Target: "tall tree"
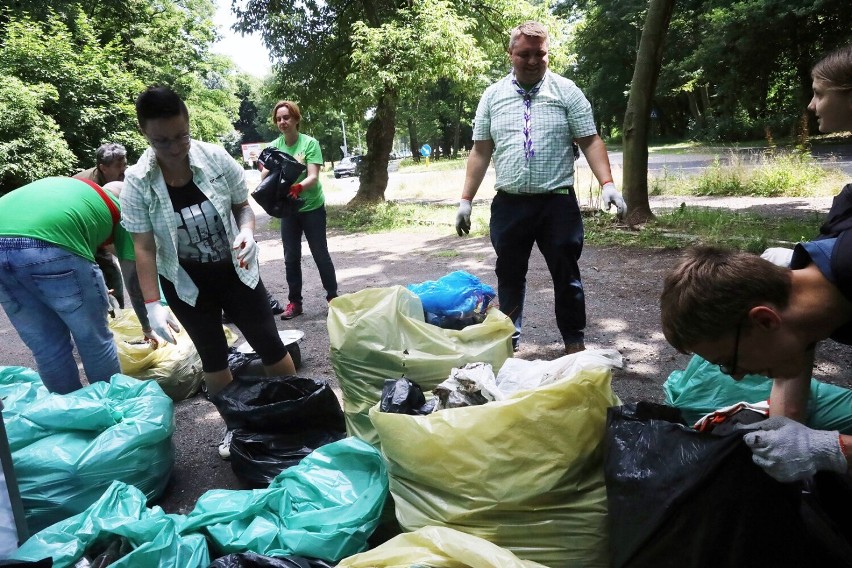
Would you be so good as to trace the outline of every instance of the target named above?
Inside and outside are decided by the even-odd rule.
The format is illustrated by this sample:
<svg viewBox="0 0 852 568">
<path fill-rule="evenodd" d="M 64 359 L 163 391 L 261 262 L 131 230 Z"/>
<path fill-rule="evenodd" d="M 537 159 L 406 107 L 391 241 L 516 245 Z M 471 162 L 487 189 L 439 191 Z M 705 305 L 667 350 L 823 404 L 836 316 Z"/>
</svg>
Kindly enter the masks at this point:
<svg viewBox="0 0 852 568">
<path fill-rule="evenodd" d="M 560 26 L 549 16 L 547 7 L 522 0 L 486 0 L 476 3 L 442 0 L 365 0 L 353 3 L 346 0 L 329 0 L 325 2 L 286 0 L 248 0 L 242 7 L 232 4 L 239 19 L 238 30 L 248 32 L 260 32 L 266 45 L 277 60 L 276 73 L 279 95 L 290 95 L 304 107 L 323 107 L 342 110 L 353 122 L 370 110 L 372 118 L 367 130 L 367 159 L 355 203 L 372 203 L 383 199 L 387 181 L 386 167 L 393 140 L 397 105 L 442 78 L 458 81 L 487 76 L 485 63 L 499 59 L 504 73 L 507 68 L 505 52 L 509 29 L 526 19 L 540 19 L 556 31 Z"/>
<path fill-rule="evenodd" d="M 624 144 L 624 171 L 623 186 L 628 208 L 628 222 L 632 224 L 641 223 L 653 218 L 648 199 L 648 140 L 651 109 L 663 55 L 664 42 L 674 5 L 674 0 L 650 0 L 640 42 L 624 120 L 623 132 Z"/>
</svg>

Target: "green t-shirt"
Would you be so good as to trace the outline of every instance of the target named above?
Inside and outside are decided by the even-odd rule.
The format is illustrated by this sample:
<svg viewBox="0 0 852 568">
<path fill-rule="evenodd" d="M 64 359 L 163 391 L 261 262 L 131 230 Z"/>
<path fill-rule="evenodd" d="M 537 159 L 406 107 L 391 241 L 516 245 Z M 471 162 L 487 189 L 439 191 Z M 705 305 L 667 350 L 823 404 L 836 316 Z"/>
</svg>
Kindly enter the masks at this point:
<svg viewBox="0 0 852 568">
<path fill-rule="evenodd" d="M 268 144 L 292 156 L 301 162 L 307 164 L 317 164 L 322 168 L 323 160 L 320 147 L 316 139 L 304 134 L 300 133 L 295 144 L 291 146 L 286 145 L 283 134 Z M 319 178 L 317 178 L 316 184 L 312 187 L 304 190 L 300 196 L 306 202 L 300 209 L 300 213 L 318 209 L 324 205 L 324 196 Z M 297 184 L 307 177 L 307 171 L 297 179 Z"/>
<path fill-rule="evenodd" d="M 52 177 L 33 182 L 10 192 L 0 198 L 0 237 L 28 237 L 48 242 L 94 262 L 95 249 L 107 240 L 113 232 L 112 216 L 102 197 L 88 184 L 78 179 L 59 177 Z M 134 261 L 132 237 L 118 223 L 115 227 L 114 242 L 118 258 Z M 108 192 L 104 193 L 119 207 L 119 202 Z"/>
</svg>

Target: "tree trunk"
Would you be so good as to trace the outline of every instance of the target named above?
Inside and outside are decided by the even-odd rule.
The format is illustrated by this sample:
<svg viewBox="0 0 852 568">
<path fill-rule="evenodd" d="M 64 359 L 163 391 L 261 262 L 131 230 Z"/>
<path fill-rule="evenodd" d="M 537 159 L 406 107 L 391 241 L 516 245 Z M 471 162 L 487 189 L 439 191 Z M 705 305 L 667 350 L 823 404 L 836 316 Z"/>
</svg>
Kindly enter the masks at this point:
<svg viewBox="0 0 852 568">
<path fill-rule="evenodd" d="M 420 163 L 420 156 L 418 150 L 419 144 L 417 136 L 416 125 L 411 115 L 407 116 L 407 122 L 409 134 L 409 148 L 412 154 L 412 158 L 415 163 Z"/>
<path fill-rule="evenodd" d="M 463 102 L 460 96 L 456 104 L 456 110 L 453 138 L 452 151 L 452 158 L 457 159 L 460 145 L 460 127 L 461 115 L 463 108 Z"/>
<path fill-rule="evenodd" d="M 648 11 L 640 42 L 623 126 L 624 154 L 624 174 L 623 187 L 628 209 L 628 223 L 633 224 L 643 223 L 655 217 L 650 208 L 648 197 L 648 139 L 652 101 L 661 65 L 664 41 L 673 10 L 674 0 L 650 0 Z"/>
<path fill-rule="evenodd" d="M 686 94 L 690 111 L 698 127 L 703 128 L 703 117 L 699 109 L 696 94 L 694 90 L 686 92 Z"/>
<path fill-rule="evenodd" d="M 392 149 L 395 132 L 395 118 L 398 99 L 396 92 L 387 86 L 379 99 L 375 115 L 368 126 L 366 136 L 367 152 L 361 163 L 360 185 L 356 196 L 349 202 L 349 206 L 355 206 L 378 203 L 384 201 L 384 195 L 388 182 L 388 170 L 389 155 Z"/>
</svg>

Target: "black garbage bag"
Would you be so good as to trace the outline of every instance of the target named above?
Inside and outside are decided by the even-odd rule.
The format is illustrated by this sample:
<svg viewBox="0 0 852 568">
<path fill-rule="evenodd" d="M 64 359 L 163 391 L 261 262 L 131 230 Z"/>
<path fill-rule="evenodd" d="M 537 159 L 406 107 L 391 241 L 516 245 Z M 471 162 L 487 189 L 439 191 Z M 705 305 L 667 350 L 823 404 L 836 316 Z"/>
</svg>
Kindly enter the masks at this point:
<svg viewBox="0 0 852 568">
<path fill-rule="evenodd" d="M 238 351 L 235 347 L 231 346 L 228 352 L 228 366 L 233 376 L 239 375 L 254 361 L 260 358 L 255 352 L 251 352 L 245 353 Z"/>
<path fill-rule="evenodd" d="M 307 168 L 290 155 L 273 147 L 267 147 L 261 153 L 258 160 L 269 172 L 252 193 L 252 197 L 270 216 L 282 218 L 298 211 L 304 203 L 303 199 L 289 197 L 289 191 L 291 186 Z"/>
<path fill-rule="evenodd" d="M 242 483 L 249 487 L 264 487 L 283 470 L 296 464 L 304 457 L 322 445 L 345 438 L 346 434 L 343 412 L 336 396 L 327 383 L 303 377 L 270 377 L 236 376 L 233 381 L 211 398 L 224 420 L 229 430 L 233 430 L 230 461 L 235 474 Z"/>
<path fill-rule="evenodd" d="M 305 457 L 319 447 L 343 439 L 346 435 L 345 430 L 318 429 L 314 430 L 300 430 L 291 434 L 279 433 L 254 432 L 242 429 L 233 430 L 230 448 L 230 459 L 233 472 L 246 488 L 266 488 L 281 471 L 296 465 Z"/>
<path fill-rule="evenodd" d="M 251 552 L 231 554 L 220 558 L 211 563 L 207 568 L 332 568 L 333 565 L 318 559 L 310 559 L 297 556 L 275 557 L 270 557 L 261 555 Z"/>
<path fill-rule="evenodd" d="M 676 408 L 643 402 L 608 409 L 605 464 L 612 567 L 749 567 L 762 566 L 787 567 L 845 565 L 818 543 L 803 515 L 802 484 L 780 484 L 752 462 L 751 452 L 742 440 L 743 432 L 734 430 L 724 435 L 697 432 L 685 424 Z"/>
<path fill-rule="evenodd" d="M 434 409 L 437 402 L 434 398 L 427 402 L 421 387 L 416 383 L 404 377 L 397 379 L 386 379 L 383 386 L 380 402 L 380 410 L 384 412 L 414 415 L 423 415 L 431 413 Z"/>
</svg>

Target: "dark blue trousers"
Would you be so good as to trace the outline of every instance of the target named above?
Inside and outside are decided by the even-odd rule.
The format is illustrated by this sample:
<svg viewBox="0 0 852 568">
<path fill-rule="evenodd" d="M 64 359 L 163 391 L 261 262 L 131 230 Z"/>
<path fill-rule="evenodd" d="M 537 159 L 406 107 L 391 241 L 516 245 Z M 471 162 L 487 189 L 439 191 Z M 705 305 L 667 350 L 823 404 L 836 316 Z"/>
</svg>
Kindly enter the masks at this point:
<svg viewBox="0 0 852 568">
<path fill-rule="evenodd" d="M 572 188 L 568 194 L 551 194 L 516 195 L 498 191 L 491 205 L 490 233 L 492 244 L 497 255 L 496 271 L 500 309 L 510 317 L 516 326 L 512 343 L 517 344 L 521 333 L 528 266 L 533 244 L 537 244 L 546 261 L 554 283 L 555 314 L 558 327 L 565 343 L 582 342 L 586 323 L 585 300 L 578 263 L 583 247 L 583 226 L 578 203 Z"/>
<path fill-rule="evenodd" d="M 328 301 L 338 296 L 338 288 L 335 269 L 328 250 L 326 231 L 326 210 L 323 206 L 317 209 L 302 213 L 291 214 L 281 219 L 281 233 L 285 256 L 285 270 L 288 287 L 288 302 L 302 303 L 301 236 L 304 234 L 320 276 Z"/>
</svg>

